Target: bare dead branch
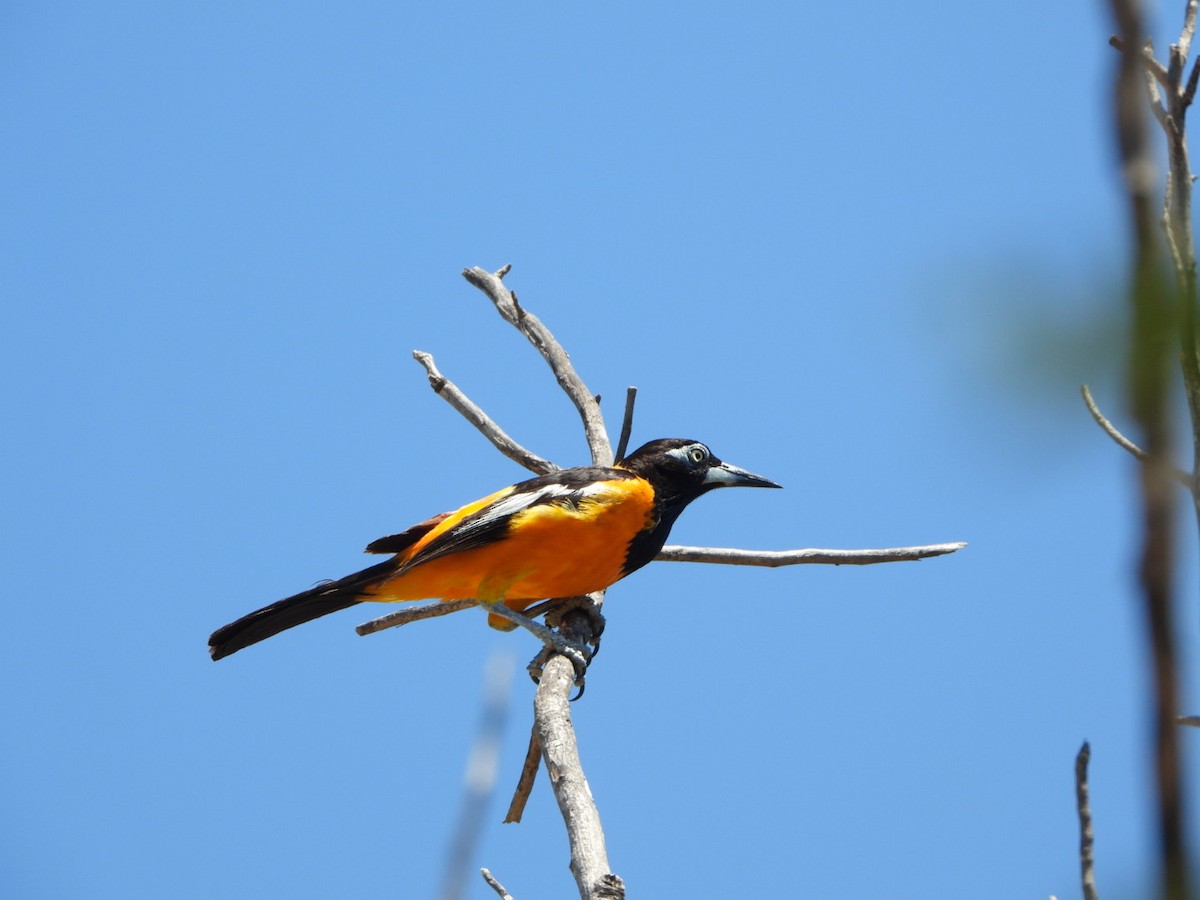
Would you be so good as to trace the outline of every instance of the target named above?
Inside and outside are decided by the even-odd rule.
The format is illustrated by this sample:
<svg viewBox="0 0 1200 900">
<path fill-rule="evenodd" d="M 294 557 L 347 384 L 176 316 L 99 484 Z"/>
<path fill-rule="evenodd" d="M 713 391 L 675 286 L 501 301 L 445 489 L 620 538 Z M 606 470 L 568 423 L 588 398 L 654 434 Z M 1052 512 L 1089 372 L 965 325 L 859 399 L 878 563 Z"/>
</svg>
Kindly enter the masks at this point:
<svg viewBox="0 0 1200 900">
<path fill-rule="evenodd" d="M 499 896 L 503 900 L 515 900 L 492 874 L 487 867 L 480 869 L 481 874 L 485 881 Z"/>
<path fill-rule="evenodd" d="M 776 551 L 758 551 L 733 548 L 712 548 L 677 545 L 665 545 L 655 560 L 769 567 L 802 564 L 862 565 L 890 562 L 913 561 L 952 553 L 967 546 L 964 541 L 931 545 L 883 549 L 848 550 L 828 549 L 803 549 Z"/>
<path fill-rule="evenodd" d="M 525 468 L 538 474 L 546 474 L 559 470 L 557 465 L 531 452 L 511 438 L 500 426 L 451 381 L 439 371 L 431 354 L 415 349 L 412 356 L 427 370 L 429 382 L 433 390 L 446 401 L 489 440 L 502 454 Z"/>
<path fill-rule="evenodd" d="M 536 727 L 532 728 L 526 756 L 518 782 L 503 823 L 519 823 L 533 787 L 541 758 L 542 750 Z"/>
<path fill-rule="evenodd" d="M 664 546 L 657 557 L 657 561 L 753 566 L 771 568 L 799 564 L 866 565 L 893 562 L 914 561 L 953 553 L 967 546 L 965 541 L 897 548 L 848 550 L 814 548 L 772 551 L 668 545 Z M 357 634 L 365 635 L 417 621 L 449 614 L 475 606 L 482 606 L 525 627 L 555 650 L 559 649 L 552 636 L 554 632 L 529 618 L 504 607 L 474 600 L 454 600 L 403 608 L 357 626 Z M 574 652 L 578 649 L 566 645 L 568 652 Z"/>
<path fill-rule="evenodd" d="M 498 274 L 490 273 L 479 267 L 464 269 L 463 276 L 489 297 L 503 318 L 519 330 L 534 346 L 550 366 L 559 384 L 575 405 L 581 417 L 594 465 L 607 466 L 613 463 L 613 455 L 598 402 L 576 372 L 567 354 L 548 329 L 537 317 L 520 306 L 515 294 L 504 286 L 501 279 L 511 267 L 506 265 Z"/>
<path fill-rule="evenodd" d="M 416 621 L 442 616 L 475 607 L 478 603 L 473 600 L 462 600 L 440 601 L 423 605 L 403 608 L 357 626 L 356 633 L 363 636 L 394 627 L 398 627 Z"/>
<path fill-rule="evenodd" d="M 633 416 L 637 393 L 637 387 L 629 386 L 627 390 L 623 419 L 617 448 L 615 452 L 615 460 L 622 460 L 626 455 L 632 431 Z"/>
<path fill-rule="evenodd" d="M 1080 828 L 1080 858 L 1082 891 L 1084 900 L 1094 900 L 1098 898 L 1094 872 L 1093 835 L 1093 827 L 1089 796 L 1088 779 L 1088 767 L 1090 759 L 1090 747 L 1085 740 L 1075 759 L 1076 805 Z"/>
<path fill-rule="evenodd" d="M 555 655 L 546 663 L 535 697 L 535 725 L 547 772 L 566 826 L 571 848 L 571 867 L 583 900 L 624 897 L 624 884 L 609 869 L 602 827 L 596 805 L 582 769 L 570 711 L 569 694 L 575 680 L 575 670 L 564 656 Z M 582 611 L 575 610 L 564 615 L 562 631 L 574 643 L 586 643 L 590 624 Z"/>
<path fill-rule="evenodd" d="M 1180 725 L 1192 727 L 1200 727 L 1200 716 L 1194 715 L 1187 715 L 1183 716 L 1177 716 L 1176 723 Z"/>
</svg>

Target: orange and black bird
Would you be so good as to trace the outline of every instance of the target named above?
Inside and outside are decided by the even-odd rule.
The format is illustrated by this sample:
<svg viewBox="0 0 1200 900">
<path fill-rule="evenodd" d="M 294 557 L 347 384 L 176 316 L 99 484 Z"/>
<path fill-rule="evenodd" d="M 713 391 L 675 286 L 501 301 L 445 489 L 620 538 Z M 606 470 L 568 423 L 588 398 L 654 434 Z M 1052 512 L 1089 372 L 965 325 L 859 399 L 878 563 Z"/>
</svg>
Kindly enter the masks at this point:
<svg viewBox="0 0 1200 900">
<path fill-rule="evenodd" d="M 366 546 L 367 553 L 392 554 L 391 559 L 335 581 L 327 582 L 251 613 L 215 631 L 208 641 L 214 661 L 300 624 L 364 601 L 398 602 L 423 599 L 500 601 L 520 613 L 541 600 L 577 596 L 604 589 L 651 561 L 662 548 L 675 521 L 689 503 L 710 490 L 723 487 L 780 487 L 774 482 L 716 458 L 705 444 L 687 439 L 659 439 L 646 444 L 611 467 L 578 467 L 561 470 L 507 487 L 452 512 L 437 515 L 398 534 L 381 538 Z M 504 618 L 491 615 L 490 624 L 505 630 L 514 627 Z"/>
</svg>

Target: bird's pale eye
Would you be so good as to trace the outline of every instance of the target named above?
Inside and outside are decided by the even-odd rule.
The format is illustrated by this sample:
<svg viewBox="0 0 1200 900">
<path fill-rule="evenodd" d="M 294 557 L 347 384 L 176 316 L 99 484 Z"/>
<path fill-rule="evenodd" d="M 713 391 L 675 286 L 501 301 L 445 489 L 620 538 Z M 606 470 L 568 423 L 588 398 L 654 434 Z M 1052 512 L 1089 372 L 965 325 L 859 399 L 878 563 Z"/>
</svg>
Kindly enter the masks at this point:
<svg viewBox="0 0 1200 900">
<path fill-rule="evenodd" d="M 705 461 L 707 454 L 703 448 L 699 447 L 692 447 L 688 453 L 690 460 L 694 463 L 699 464 Z"/>
</svg>

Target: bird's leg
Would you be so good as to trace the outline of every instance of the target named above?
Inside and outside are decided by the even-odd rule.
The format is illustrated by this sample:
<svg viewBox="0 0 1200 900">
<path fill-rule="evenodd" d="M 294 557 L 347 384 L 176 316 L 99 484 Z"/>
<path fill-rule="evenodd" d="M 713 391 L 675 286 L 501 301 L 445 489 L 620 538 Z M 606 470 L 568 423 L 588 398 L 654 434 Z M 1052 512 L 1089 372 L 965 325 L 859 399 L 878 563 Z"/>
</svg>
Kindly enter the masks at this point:
<svg viewBox="0 0 1200 900">
<path fill-rule="evenodd" d="M 598 599 L 602 601 L 602 595 L 597 594 L 595 599 L 590 595 L 570 597 L 546 602 L 553 605 L 546 609 L 545 621 L 548 626 L 558 629 L 560 633 L 569 633 L 573 641 L 587 645 L 591 648 L 588 657 L 589 664 L 599 652 L 600 640 L 606 625 L 606 620 L 600 610 Z M 571 613 L 578 613 L 579 617 L 567 615 Z"/>
<path fill-rule="evenodd" d="M 557 629 L 557 633 L 568 641 L 572 646 L 584 648 L 586 663 L 581 667 L 575 658 L 569 656 L 575 668 L 575 685 L 580 688 L 575 700 L 582 696 L 585 688 L 586 669 L 598 652 L 601 635 L 605 626 L 605 620 L 598 607 L 596 600 L 589 596 L 577 596 L 546 601 L 526 612 L 545 613 L 547 624 Z M 530 663 L 528 670 L 535 683 L 539 680 L 544 666 L 553 652 L 548 644 Z"/>
<path fill-rule="evenodd" d="M 480 600 L 477 605 L 489 612 L 500 616 L 529 631 L 540 639 L 545 646 L 531 665 L 531 675 L 533 675 L 532 667 L 546 654 L 545 659 L 554 653 L 562 654 L 570 660 L 576 672 L 576 684 L 580 684 L 592 653 L 586 642 L 574 642 L 558 632 L 530 618 L 507 607 L 502 601 L 492 602 Z M 538 665 L 539 675 L 542 667 Z"/>
</svg>

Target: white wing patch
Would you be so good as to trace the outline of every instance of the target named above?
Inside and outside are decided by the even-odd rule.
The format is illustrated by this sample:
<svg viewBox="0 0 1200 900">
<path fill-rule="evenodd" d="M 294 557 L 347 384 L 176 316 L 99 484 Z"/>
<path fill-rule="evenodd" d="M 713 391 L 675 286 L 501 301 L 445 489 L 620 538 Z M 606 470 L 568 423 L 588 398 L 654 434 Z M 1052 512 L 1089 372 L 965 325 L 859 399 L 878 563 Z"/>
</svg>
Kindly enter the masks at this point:
<svg viewBox="0 0 1200 900">
<path fill-rule="evenodd" d="M 590 485 L 582 489 L 574 489 L 561 484 L 551 484 L 531 492 L 517 492 L 504 497 L 480 512 L 477 518 L 466 525 L 459 526 L 464 532 L 485 528 L 498 520 L 507 518 L 538 503 L 546 503 L 575 494 L 588 494 L 594 486 Z"/>
</svg>

